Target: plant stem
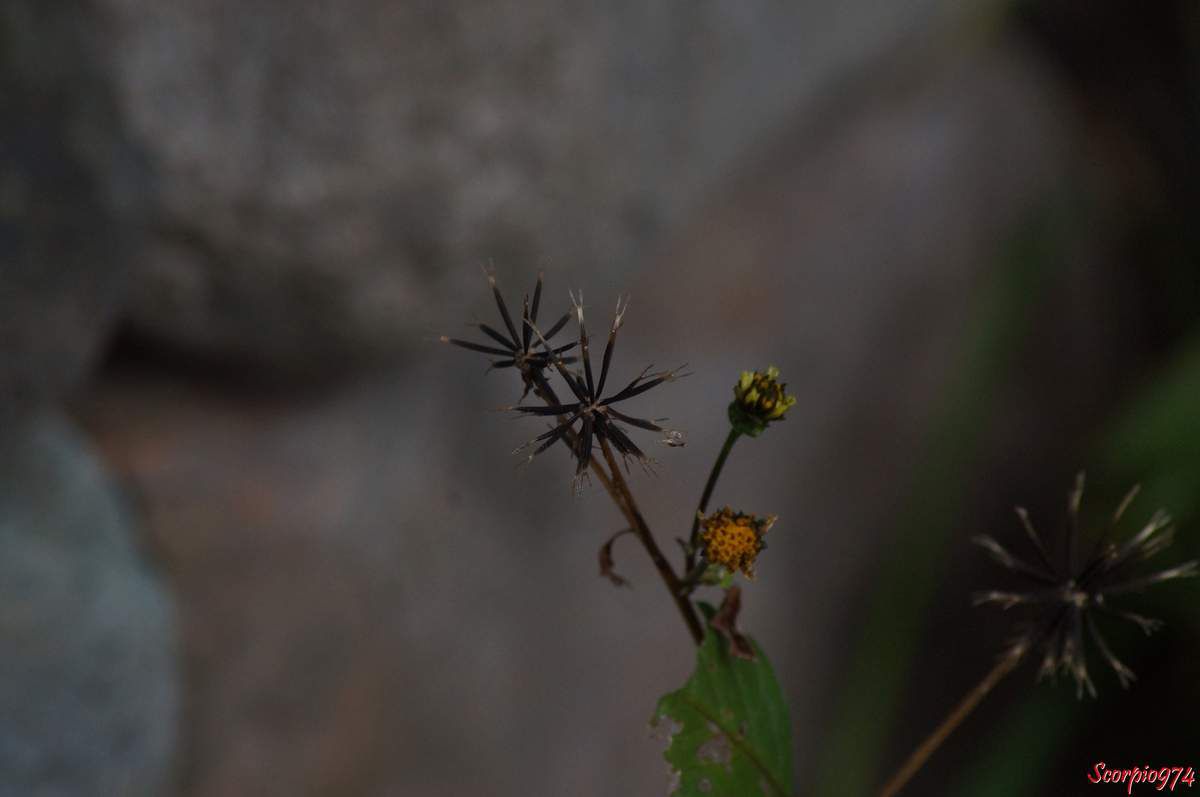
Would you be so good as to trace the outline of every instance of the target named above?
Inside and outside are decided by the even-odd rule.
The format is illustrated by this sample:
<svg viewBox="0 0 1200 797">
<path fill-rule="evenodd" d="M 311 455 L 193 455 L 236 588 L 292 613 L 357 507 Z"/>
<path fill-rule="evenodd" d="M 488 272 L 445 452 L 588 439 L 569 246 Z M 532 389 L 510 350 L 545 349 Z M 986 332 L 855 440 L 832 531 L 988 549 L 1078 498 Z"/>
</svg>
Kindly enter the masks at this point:
<svg viewBox="0 0 1200 797">
<path fill-rule="evenodd" d="M 703 627 L 689 599 L 683 592 L 681 581 L 665 558 L 646 522 L 640 512 L 606 440 L 600 439 L 601 449 L 612 477 L 613 485 L 623 498 L 623 507 L 632 528 L 656 567 L 665 585 L 670 593 L 696 644 L 701 644 L 704 634 Z"/>
<path fill-rule="evenodd" d="M 922 767 L 932 755 L 994 688 L 1006 676 L 1022 661 L 1028 648 L 1023 645 L 1018 645 L 1007 652 L 977 685 L 970 690 L 938 726 L 913 752 L 904 763 L 881 788 L 880 797 L 894 797 Z"/>
<path fill-rule="evenodd" d="M 693 518 L 691 531 L 689 539 L 689 550 L 686 563 L 685 573 L 690 573 L 695 565 L 700 520 L 699 516 L 705 512 L 723 467 L 735 443 L 741 435 L 736 429 L 731 429 L 717 457 L 704 488 L 698 506 L 697 512 Z"/>
<path fill-rule="evenodd" d="M 602 451 L 612 473 L 611 477 L 593 455 L 590 459 L 590 467 L 645 548 L 677 606 L 696 645 L 701 643 L 704 633 L 703 628 L 688 598 L 682 594 L 682 583 L 663 555 L 637 505 L 606 442 L 601 440 Z M 560 403 L 551 385 L 543 379 L 539 378 L 534 381 L 534 391 L 548 404 L 554 405 Z M 575 436 L 573 431 L 568 430 L 564 443 L 573 449 Z"/>
</svg>

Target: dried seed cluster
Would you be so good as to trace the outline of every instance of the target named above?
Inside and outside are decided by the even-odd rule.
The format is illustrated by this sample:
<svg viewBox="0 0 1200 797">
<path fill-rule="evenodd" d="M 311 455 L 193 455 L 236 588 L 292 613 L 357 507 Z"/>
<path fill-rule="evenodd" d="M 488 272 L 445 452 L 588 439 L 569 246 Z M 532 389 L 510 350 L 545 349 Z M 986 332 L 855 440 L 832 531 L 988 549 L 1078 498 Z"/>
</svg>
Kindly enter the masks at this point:
<svg viewBox="0 0 1200 797">
<path fill-rule="evenodd" d="M 623 425 L 660 433 L 660 443 L 673 447 L 684 445 L 682 432 L 660 426 L 658 421 L 630 416 L 618 410 L 615 406 L 656 387 L 687 375 L 681 368 L 654 373 L 647 368 L 623 388 L 605 396 L 604 391 L 608 378 L 617 335 L 628 307 L 628 301 L 618 301 L 609 331 L 598 374 L 594 375 L 581 297 L 570 296 L 579 331 L 579 357 L 583 366 L 583 374 L 568 369 L 564 360 L 543 340 L 544 352 L 576 400 L 563 402 L 550 401 L 544 406 L 516 406 L 508 409 L 526 415 L 557 418 L 557 425 L 525 444 L 518 451 L 538 445 L 527 457 L 532 458 L 572 432 L 576 423 L 580 424 L 572 449 L 576 462 L 577 478 L 585 473 L 591 460 L 594 445 L 601 447 L 609 445 L 627 461 L 632 458 L 646 465 L 650 460 L 625 431 Z M 535 325 L 534 334 L 541 338 Z"/>
<path fill-rule="evenodd" d="M 528 294 L 524 296 L 521 329 L 519 333 L 497 284 L 494 272 L 486 268 L 485 273 L 507 335 L 484 322 L 474 325 L 492 341 L 488 343 L 480 343 L 440 335 L 439 341 L 493 357 L 491 364 L 494 369 L 514 368 L 520 373 L 524 384 L 523 399 L 532 388 L 553 394 L 542 373 L 549 367 L 554 357 L 565 363 L 575 362 L 575 358 L 562 355 L 576 346 L 576 342 L 540 351 L 541 343 L 555 336 L 568 322 L 571 313 L 565 313 L 547 330 L 539 335 L 539 343 L 532 340 L 540 308 L 543 286 L 543 275 L 539 273 L 531 302 Z"/>
<path fill-rule="evenodd" d="M 525 397 L 532 389 L 545 403 L 541 405 L 522 405 L 506 408 L 520 414 L 554 420 L 550 429 L 518 448 L 518 452 L 529 451 L 528 461 L 560 441 L 568 445 L 576 462 L 576 479 L 585 474 L 592 460 L 594 447 L 610 447 L 628 462 L 629 458 L 648 466 L 651 460 L 630 437 L 625 426 L 660 433 L 660 442 L 671 447 L 684 445 L 682 432 L 659 425 L 664 419 L 647 419 L 626 414 L 615 406 L 663 384 L 688 375 L 680 368 L 652 373 L 648 367 L 621 389 L 605 394 L 617 335 L 629 305 L 618 300 L 599 367 L 594 371 L 581 296 L 570 295 L 571 309 L 544 333 L 536 324 L 542 297 L 542 276 L 538 278 L 531 303 L 526 295 L 519 331 L 498 288 L 494 274 L 489 270 L 486 274 L 507 335 L 484 323 L 477 328 L 499 345 L 477 343 L 441 336 L 443 342 L 498 358 L 491 363 L 494 368 L 516 368 L 525 382 Z M 578 341 L 554 347 L 548 341 L 574 316 L 578 325 Z M 548 379 L 552 368 L 561 378 L 571 396 L 561 400 Z M 578 358 L 564 355 L 578 345 Z M 582 364 L 582 372 L 569 367 L 571 362 Z"/>
<path fill-rule="evenodd" d="M 1013 650 L 1040 648 L 1043 656 L 1038 677 L 1066 673 L 1074 679 L 1079 694 L 1097 695 L 1085 659 L 1085 633 L 1092 641 L 1125 688 L 1136 678 L 1133 672 L 1116 657 L 1096 623 L 1096 614 L 1107 614 L 1133 623 L 1148 635 L 1162 625 L 1159 621 L 1114 606 L 1112 599 L 1169 580 L 1196 576 L 1200 571 L 1196 561 L 1148 573 L 1139 573 L 1136 566 L 1166 549 L 1173 542 L 1174 530 L 1171 518 L 1162 510 L 1156 511 L 1138 533 L 1122 544 L 1109 539 L 1137 492 L 1136 486 L 1119 505 L 1109 527 L 1097 540 L 1089 557 L 1077 562 L 1080 545 L 1079 512 L 1085 480 L 1080 473 L 1068 500 L 1068 527 L 1064 558 L 1056 560 L 1022 508 L 1016 511 L 1037 558 L 1032 561 L 1021 560 L 990 536 L 980 536 L 973 539 L 998 563 L 1037 585 L 1023 592 L 994 590 L 977 594 L 976 605 L 993 604 L 1006 609 L 1021 605 L 1035 609 L 1034 617 L 1013 644 Z"/>
</svg>

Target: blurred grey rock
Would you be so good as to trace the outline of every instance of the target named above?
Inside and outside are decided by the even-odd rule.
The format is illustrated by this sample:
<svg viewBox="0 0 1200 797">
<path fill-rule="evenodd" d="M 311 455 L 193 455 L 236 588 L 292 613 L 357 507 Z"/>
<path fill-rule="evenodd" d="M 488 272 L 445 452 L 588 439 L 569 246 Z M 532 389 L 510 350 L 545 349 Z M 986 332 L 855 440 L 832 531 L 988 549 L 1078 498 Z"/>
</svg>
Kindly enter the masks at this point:
<svg viewBox="0 0 1200 797">
<path fill-rule="evenodd" d="M 175 735 L 176 683 L 173 613 L 167 595 L 145 567 L 133 543 L 130 520 L 101 470 L 63 419 L 41 413 L 8 423 L 0 434 L 0 654 L 0 795 L 7 797 L 54 797 L 112 795 L 156 797 L 164 793 Z"/>
<path fill-rule="evenodd" d="M 119 128 L 111 86 L 97 69 L 102 62 L 91 47 L 98 19 L 78 2 L 44 3 L 37 0 L 13 0 L 0 6 L 0 351 L 0 408 L 54 397 L 77 384 L 91 366 L 116 317 L 127 287 L 129 230 L 141 171 Z"/>
<path fill-rule="evenodd" d="M 832 19 L 815 4 L 671 4 L 651 10 L 636 2 L 597 5 L 538 2 L 422 2 L 275 0 L 248 4 L 226 0 L 98 0 L 113 21 L 113 49 L 120 99 L 162 182 L 152 238 L 139 263 L 133 327 L 148 341 L 230 364 L 305 374 L 404 349 L 432 322 L 423 307 L 457 289 L 487 260 L 529 270 L 542 263 L 625 269 L 755 141 L 791 111 L 796 97 L 828 78 L 833 66 L 861 57 L 923 16 L 932 2 L 872 11 L 869 23 Z M 446 266 L 461 276 L 443 280 Z"/>
<path fill-rule="evenodd" d="M 409 503 L 394 499 L 397 486 L 415 484 L 412 461 L 438 455 L 428 446 L 414 447 L 396 404 L 412 395 L 364 385 L 313 403 L 264 398 L 250 403 L 237 393 L 191 390 L 176 382 L 115 369 L 98 381 L 83 410 L 84 422 L 108 461 L 141 491 L 147 535 L 169 568 L 185 640 L 187 747 L 180 768 L 180 791 L 188 797 L 431 794 L 421 788 L 385 788 L 405 776 L 424 750 L 423 734 L 441 735 L 455 711 L 440 720 L 416 712 L 414 660 L 425 654 L 404 631 L 409 616 L 428 613 L 431 602 L 411 596 L 402 576 L 404 530 L 396 526 Z"/>
</svg>

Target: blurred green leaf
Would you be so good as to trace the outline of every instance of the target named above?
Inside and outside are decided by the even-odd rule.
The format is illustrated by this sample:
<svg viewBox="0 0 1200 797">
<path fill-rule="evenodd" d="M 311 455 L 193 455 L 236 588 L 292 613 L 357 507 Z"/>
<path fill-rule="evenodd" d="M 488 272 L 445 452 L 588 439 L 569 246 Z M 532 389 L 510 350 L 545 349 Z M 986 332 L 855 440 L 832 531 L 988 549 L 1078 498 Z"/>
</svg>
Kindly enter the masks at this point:
<svg viewBox="0 0 1200 797">
<path fill-rule="evenodd" d="M 1182 525 L 1194 520 L 1200 512 L 1200 335 L 1181 345 L 1161 374 L 1138 395 L 1101 443 L 1102 459 L 1107 470 L 1126 478 L 1142 482 L 1144 488 L 1142 498 L 1147 504 L 1168 506 Z"/>
<path fill-rule="evenodd" d="M 875 589 L 863 617 L 853 659 L 849 662 L 841 705 L 819 761 L 814 794 L 823 797 L 842 797 L 871 794 L 879 773 L 882 751 L 900 708 L 903 692 L 917 655 L 925 617 L 945 565 L 946 550 L 968 492 L 972 461 L 978 454 L 996 403 L 995 398 L 1032 326 L 1032 318 L 1051 268 L 1057 231 L 1052 219 L 1034 219 L 1011 239 L 980 299 L 971 327 L 964 330 L 960 365 L 942 392 L 942 404 L 931 423 L 924 451 L 915 452 L 908 502 L 896 519 L 896 538 L 902 541 L 879 567 Z"/>
<path fill-rule="evenodd" d="M 1039 793 L 1038 785 L 1045 783 L 1048 772 L 1061 756 L 1060 750 L 1068 739 L 1075 719 L 1073 713 L 1080 707 L 1069 688 L 1059 691 L 1045 685 L 1021 700 L 1015 710 L 1008 712 L 996 726 L 975 729 L 975 736 L 980 742 L 971 764 L 959 772 L 957 788 L 950 789 L 945 793 L 978 797 L 1006 797 L 1010 795 Z M 1017 671 L 1015 678 L 1033 681 L 1027 666 Z"/>
<path fill-rule="evenodd" d="M 651 724 L 670 723 L 671 739 L 664 756 L 678 776 L 678 782 L 671 794 L 676 797 L 788 797 L 792 792 L 791 727 L 787 707 L 771 667 L 759 646 L 751 640 L 757 659 L 749 661 L 732 657 L 726 640 L 710 630 L 698 650 L 695 671 L 683 688 L 661 697 Z"/>
</svg>

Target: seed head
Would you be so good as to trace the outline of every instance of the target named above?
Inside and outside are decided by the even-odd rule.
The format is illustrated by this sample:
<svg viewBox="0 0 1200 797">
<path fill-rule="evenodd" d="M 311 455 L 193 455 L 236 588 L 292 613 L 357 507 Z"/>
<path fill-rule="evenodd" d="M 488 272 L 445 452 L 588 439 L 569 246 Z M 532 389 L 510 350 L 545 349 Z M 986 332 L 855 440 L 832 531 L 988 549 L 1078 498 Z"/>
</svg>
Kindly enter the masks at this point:
<svg viewBox="0 0 1200 797">
<path fill-rule="evenodd" d="M 531 322 L 534 335 L 542 344 L 542 352 L 564 381 L 575 401 L 548 401 L 545 406 L 518 406 L 508 408 L 521 414 L 556 419 L 557 424 L 517 450 L 531 449 L 530 460 L 561 439 L 575 439 L 572 449 L 576 462 L 576 478 L 581 477 L 587 470 L 595 446 L 610 446 L 627 461 L 632 458 L 647 466 L 650 460 L 623 428 L 627 426 L 659 433 L 662 444 L 672 447 L 684 445 L 682 432 L 660 426 L 658 421 L 630 416 L 617 409 L 617 405 L 642 394 L 662 384 L 686 376 L 682 368 L 652 373 L 648 367 L 622 389 L 605 395 L 617 335 L 628 308 L 628 301 L 618 300 L 597 375 L 593 369 L 582 297 L 572 294 L 570 298 L 579 330 L 579 356 L 583 369 L 582 375 L 567 368 L 566 362 Z"/>
<path fill-rule="evenodd" d="M 782 420 L 785 414 L 796 402 L 796 396 L 786 394 L 786 384 L 778 381 L 779 369 L 770 365 L 766 371 L 743 371 L 734 388 L 735 399 L 729 406 L 729 418 L 735 429 L 744 434 L 755 437 L 762 433 L 771 422 Z"/>
<path fill-rule="evenodd" d="M 540 340 L 548 340 L 558 333 L 569 320 L 570 312 L 563 315 L 535 341 L 533 335 L 540 307 L 544 277 L 539 272 L 531 304 L 528 294 L 524 297 L 522 322 L 520 333 L 498 288 L 494 270 L 487 268 L 485 273 L 504 327 L 504 332 L 484 323 L 476 324 L 477 328 L 491 340 L 487 343 L 480 343 L 442 336 L 439 341 L 493 357 L 492 369 L 514 368 L 519 372 L 524 384 L 523 398 L 533 388 L 552 393 L 545 380 L 543 372 L 551 366 L 551 359 L 556 357 L 565 363 L 575 362 L 575 358 L 562 356 L 577 344 L 573 342 L 556 348 L 546 346 L 543 351 Z"/>
<path fill-rule="evenodd" d="M 1022 507 L 1015 510 L 1037 558 L 1029 562 L 1015 556 L 989 535 L 973 538 L 996 562 L 1037 585 L 1024 592 L 992 590 L 976 594 L 975 605 L 994 604 L 1006 609 L 1022 605 L 1033 609 L 1033 619 L 1012 644 L 1014 652 L 1040 648 L 1043 655 L 1038 678 L 1066 673 L 1076 682 L 1077 696 L 1097 694 L 1085 660 L 1085 631 L 1125 688 L 1136 678 L 1133 672 L 1117 658 L 1102 635 L 1095 618 L 1098 614 L 1111 615 L 1133 623 L 1148 635 L 1161 626 L 1161 622 L 1114 606 L 1111 599 L 1164 581 L 1196 576 L 1200 570 L 1196 561 L 1148 573 L 1138 573 L 1138 565 L 1169 547 L 1175 532 L 1171 518 L 1162 510 L 1156 511 L 1138 533 L 1122 544 L 1109 539 L 1139 488 L 1135 487 L 1120 503 L 1110 523 L 1097 540 L 1089 557 L 1077 564 L 1080 535 L 1078 516 L 1085 481 L 1081 472 L 1069 497 L 1065 557 L 1053 557 Z"/>
</svg>

